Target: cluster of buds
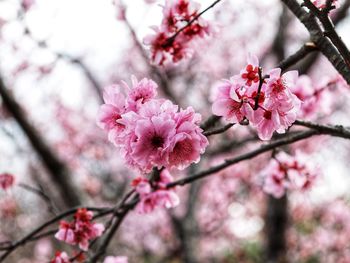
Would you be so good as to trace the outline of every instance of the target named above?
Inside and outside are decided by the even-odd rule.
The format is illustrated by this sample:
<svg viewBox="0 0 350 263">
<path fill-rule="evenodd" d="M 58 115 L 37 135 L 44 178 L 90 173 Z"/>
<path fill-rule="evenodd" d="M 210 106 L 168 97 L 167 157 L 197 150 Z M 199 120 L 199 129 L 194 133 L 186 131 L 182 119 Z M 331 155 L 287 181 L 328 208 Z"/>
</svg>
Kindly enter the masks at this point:
<svg viewBox="0 0 350 263">
<path fill-rule="evenodd" d="M 160 27 L 152 27 L 156 34 L 147 36 L 144 39 L 144 44 L 149 45 L 151 52 L 151 59 L 155 64 L 162 65 L 168 62 L 176 63 L 185 58 L 191 57 L 194 52 L 193 46 L 198 39 L 202 39 L 210 35 L 213 30 L 206 20 L 198 17 L 200 5 L 189 0 L 167 0 L 163 9 L 163 19 Z"/>
</svg>

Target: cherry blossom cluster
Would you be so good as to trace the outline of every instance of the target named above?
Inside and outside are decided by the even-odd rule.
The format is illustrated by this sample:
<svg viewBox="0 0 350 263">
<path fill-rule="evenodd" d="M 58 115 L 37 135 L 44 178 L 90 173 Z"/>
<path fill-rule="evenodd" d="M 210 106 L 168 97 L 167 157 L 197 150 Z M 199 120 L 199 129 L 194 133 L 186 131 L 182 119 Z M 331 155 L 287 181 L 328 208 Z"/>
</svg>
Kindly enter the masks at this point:
<svg viewBox="0 0 350 263">
<path fill-rule="evenodd" d="M 276 198 L 280 198 L 286 193 L 287 189 L 296 190 L 300 190 L 305 191 L 310 189 L 314 184 L 317 177 L 317 173 L 315 169 L 307 165 L 303 158 L 301 154 L 296 154 L 296 156 L 291 156 L 283 152 L 279 152 L 275 157 L 270 160 L 269 164 L 265 167 L 261 173 L 264 179 L 263 189 L 266 193 L 270 194 Z"/>
<path fill-rule="evenodd" d="M 270 140 L 275 130 L 279 133 L 284 133 L 289 126 L 295 121 L 301 106 L 301 101 L 296 95 L 292 93 L 291 89 L 295 84 L 298 78 L 298 71 L 291 71 L 281 74 L 281 69 L 277 68 L 269 71 L 266 76 L 262 76 L 262 71 L 259 67 L 259 62 L 256 57 L 250 55 L 248 58 L 248 64 L 239 74 L 232 77 L 219 86 L 212 107 L 213 114 L 224 117 L 226 121 L 234 123 L 239 123 L 246 119 L 256 128 L 259 138 L 263 140 Z"/>
<path fill-rule="evenodd" d="M 168 100 L 160 99 L 156 99 L 157 91 L 157 84 L 151 80 L 145 78 L 138 82 L 136 78 L 132 78 L 132 87 L 128 87 L 126 83 L 123 83 L 124 93 L 122 87 L 117 85 L 113 85 L 106 88 L 104 92 L 104 100 L 105 104 L 102 105 L 98 116 L 98 125 L 103 129 L 108 131 L 109 140 L 121 150 L 123 156 L 128 164 L 132 167 L 136 168 L 143 173 L 147 173 L 151 171 L 153 167 L 161 168 L 164 167 L 170 169 L 174 168 L 183 169 L 191 164 L 200 160 L 200 154 L 202 154 L 208 144 L 207 138 L 202 133 L 202 129 L 198 126 L 201 120 L 201 116 L 194 112 L 193 108 L 189 107 L 185 110 L 181 109 Z"/>
<path fill-rule="evenodd" d="M 199 17 L 190 24 L 188 23 L 198 16 L 200 5 L 194 1 L 188 0 L 166 0 L 165 5 L 163 8 L 163 19 L 160 27 L 152 27 L 156 34 L 146 36 L 144 39 L 144 44 L 151 46 L 150 47 L 152 61 L 156 64 L 161 65 L 171 62 L 175 63 L 185 58 L 191 57 L 194 52 L 193 46 L 198 39 L 202 39 L 212 34 L 213 29 L 205 20 Z"/>
<path fill-rule="evenodd" d="M 57 239 L 65 242 L 72 245 L 78 245 L 81 250 L 87 251 L 89 246 L 89 241 L 102 235 L 104 228 L 103 224 L 96 223 L 92 223 L 93 213 L 84 208 L 78 209 L 74 216 L 74 222 L 60 221 L 59 231 L 54 235 Z"/>
<path fill-rule="evenodd" d="M 326 4 L 327 0 L 315 0 L 311 2 L 317 7 L 317 8 L 322 9 L 326 7 Z M 333 7 L 338 8 L 339 6 L 339 1 L 337 0 L 332 0 L 332 6 L 335 6 Z"/>
<path fill-rule="evenodd" d="M 163 169 L 158 176 L 161 177 L 153 182 L 143 177 L 138 177 L 132 181 L 132 185 L 140 197 L 140 201 L 135 209 L 140 213 L 148 213 L 154 210 L 155 208 L 160 207 L 170 208 L 175 207 L 179 204 L 179 198 L 175 191 L 171 189 L 167 189 L 166 185 L 174 180 L 173 179 L 169 172 L 165 169 Z"/>
<path fill-rule="evenodd" d="M 3 188 L 1 189 L 6 190 L 13 186 L 15 179 L 13 175 L 9 173 L 4 173 L 0 174 L 0 188 Z"/>
</svg>

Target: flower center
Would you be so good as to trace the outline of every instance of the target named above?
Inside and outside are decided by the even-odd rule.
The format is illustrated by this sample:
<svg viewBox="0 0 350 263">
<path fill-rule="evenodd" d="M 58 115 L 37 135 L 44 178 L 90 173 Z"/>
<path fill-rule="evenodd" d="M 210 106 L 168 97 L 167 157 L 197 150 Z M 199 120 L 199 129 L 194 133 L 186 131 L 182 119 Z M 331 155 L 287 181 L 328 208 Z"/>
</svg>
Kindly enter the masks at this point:
<svg viewBox="0 0 350 263">
<path fill-rule="evenodd" d="M 268 111 L 265 111 L 263 116 L 264 116 L 265 119 L 271 120 L 272 114 L 272 112 L 267 110 Z"/>
<path fill-rule="evenodd" d="M 151 143 L 152 145 L 157 148 L 162 147 L 164 143 L 164 140 L 161 136 L 157 135 L 156 135 L 152 138 Z"/>
</svg>

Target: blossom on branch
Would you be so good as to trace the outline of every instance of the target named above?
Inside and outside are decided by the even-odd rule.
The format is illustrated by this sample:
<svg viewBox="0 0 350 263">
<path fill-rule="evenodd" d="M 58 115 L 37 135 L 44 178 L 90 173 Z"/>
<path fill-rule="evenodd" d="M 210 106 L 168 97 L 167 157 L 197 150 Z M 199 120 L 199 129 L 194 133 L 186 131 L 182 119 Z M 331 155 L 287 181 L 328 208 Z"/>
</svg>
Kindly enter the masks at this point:
<svg viewBox="0 0 350 263">
<path fill-rule="evenodd" d="M 89 240 L 93 239 L 97 237 L 101 236 L 104 230 L 104 226 L 102 224 L 96 223 L 91 222 L 93 217 L 93 213 L 84 208 L 78 209 L 74 216 L 74 222 L 61 221 L 60 224 L 59 231 L 54 235 L 57 239 L 65 242 L 72 245 L 79 245 L 79 248 L 87 252 L 89 245 Z"/>
<path fill-rule="evenodd" d="M 298 75 L 296 71 L 290 71 L 281 75 L 281 69 L 277 68 L 270 71 L 267 76 L 263 77 L 257 57 L 249 56 L 248 61 L 248 65 L 241 71 L 239 75 L 235 75 L 218 87 L 218 92 L 212 106 L 212 111 L 214 115 L 221 116 L 227 121 L 234 123 L 238 123 L 242 121 L 246 118 L 257 130 L 258 135 L 261 140 L 270 140 L 274 132 L 283 133 L 295 121 L 301 106 L 301 102 L 297 96 L 291 92 L 291 91 L 297 80 Z"/>
<path fill-rule="evenodd" d="M 144 173 L 150 172 L 153 167 L 159 167 L 183 169 L 194 163 L 198 162 L 208 143 L 206 137 L 202 134 L 202 130 L 199 126 L 202 117 L 190 107 L 184 110 L 179 108 L 170 101 L 162 99 L 156 99 L 157 91 L 156 93 L 157 84 L 151 80 L 145 79 L 138 81 L 134 77 L 131 88 L 124 83 L 122 87 L 115 85 L 106 88 L 104 95 L 105 104 L 101 106 L 97 122 L 99 126 L 108 132 L 109 140 L 121 150 L 123 156 L 128 164 L 133 167 Z"/>
<path fill-rule="evenodd" d="M 304 161 L 305 159 L 299 152 L 295 156 L 291 156 L 283 152 L 281 152 L 275 156 L 263 170 L 261 173 L 264 179 L 264 184 L 263 188 L 266 193 L 270 194 L 276 198 L 281 198 L 285 193 L 288 189 L 305 191 L 310 189 L 315 183 L 317 176 L 316 170 L 311 167 Z"/>
<path fill-rule="evenodd" d="M 198 17 L 200 5 L 194 1 L 188 0 L 166 0 L 165 6 L 163 8 L 163 19 L 160 27 L 152 27 L 156 34 L 146 36 L 144 39 L 144 44 L 150 46 L 151 58 L 154 63 L 159 65 L 163 65 L 169 62 L 176 63 L 183 59 L 192 57 L 194 50 L 194 44 L 198 39 L 202 39 L 211 35 L 213 30 L 209 23 L 202 18 Z"/>
<path fill-rule="evenodd" d="M 159 207 L 171 208 L 176 207 L 179 203 L 179 198 L 175 191 L 171 189 L 167 189 L 166 185 L 174 180 L 168 171 L 169 170 L 163 169 L 160 173 L 159 180 L 155 182 L 151 182 L 147 178 L 139 177 L 133 180 L 132 184 L 136 191 L 140 196 L 140 201 L 135 209 L 140 213 L 148 213 Z"/>
</svg>

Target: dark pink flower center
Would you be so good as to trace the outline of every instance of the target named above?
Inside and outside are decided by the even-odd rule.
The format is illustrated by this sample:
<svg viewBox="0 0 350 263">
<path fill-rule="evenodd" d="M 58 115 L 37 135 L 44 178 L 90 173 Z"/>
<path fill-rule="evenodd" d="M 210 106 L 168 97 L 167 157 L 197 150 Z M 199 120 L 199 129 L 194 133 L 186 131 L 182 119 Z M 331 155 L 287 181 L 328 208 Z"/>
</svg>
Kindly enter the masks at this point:
<svg viewBox="0 0 350 263">
<path fill-rule="evenodd" d="M 259 77 L 258 72 L 259 71 L 257 65 L 255 68 L 253 65 L 249 64 L 246 68 L 246 72 L 241 75 L 243 79 L 247 79 L 246 84 L 250 86 L 253 83 L 251 82 L 255 82 L 255 83 L 259 81 Z"/>
<path fill-rule="evenodd" d="M 274 83 L 272 85 L 272 91 L 276 93 L 279 93 L 285 90 L 285 84 L 284 84 L 282 79 L 281 78 L 279 79 Z"/>
<path fill-rule="evenodd" d="M 156 148 L 163 147 L 164 143 L 164 138 L 158 135 L 156 135 L 152 137 L 151 142 L 152 146 L 154 146 Z"/>
<path fill-rule="evenodd" d="M 272 116 L 272 112 L 267 110 L 268 111 L 265 111 L 263 115 L 265 119 L 271 120 Z"/>
</svg>

